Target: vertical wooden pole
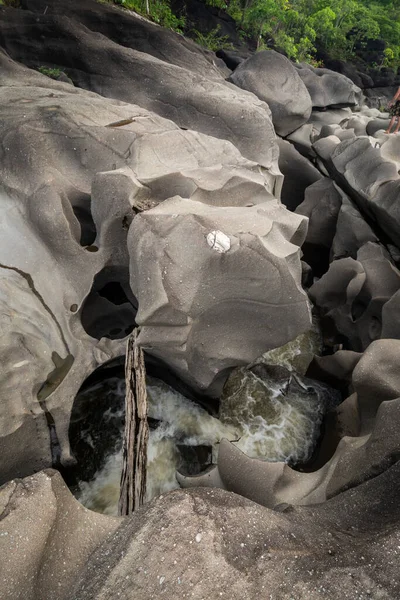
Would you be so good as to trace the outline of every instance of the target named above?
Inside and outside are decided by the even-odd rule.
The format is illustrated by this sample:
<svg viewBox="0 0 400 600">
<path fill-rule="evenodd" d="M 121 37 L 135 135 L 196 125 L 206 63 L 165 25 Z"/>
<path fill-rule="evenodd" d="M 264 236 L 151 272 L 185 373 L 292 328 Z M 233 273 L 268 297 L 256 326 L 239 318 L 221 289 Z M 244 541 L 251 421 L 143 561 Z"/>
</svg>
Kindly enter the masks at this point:
<svg viewBox="0 0 400 600">
<path fill-rule="evenodd" d="M 147 449 L 149 433 L 147 418 L 147 404 L 146 375 L 143 351 L 135 345 L 137 337 L 137 329 L 135 329 L 129 338 L 127 344 L 125 367 L 126 393 L 125 398 L 125 425 L 123 449 L 123 464 L 121 476 L 119 511 L 119 515 L 128 515 L 141 506 L 144 502 L 146 491 L 147 457 Z"/>
</svg>

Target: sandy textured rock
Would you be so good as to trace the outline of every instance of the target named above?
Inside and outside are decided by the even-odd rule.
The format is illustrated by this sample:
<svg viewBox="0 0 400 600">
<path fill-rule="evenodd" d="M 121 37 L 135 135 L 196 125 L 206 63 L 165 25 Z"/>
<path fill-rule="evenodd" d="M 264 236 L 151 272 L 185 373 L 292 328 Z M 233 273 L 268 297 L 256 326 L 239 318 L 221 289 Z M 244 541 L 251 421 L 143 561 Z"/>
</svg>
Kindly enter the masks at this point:
<svg viewBox="0 0 400 600">
<path fill-rule="evenodd" d="M 255 54 L 239 65 L 230 77 L 230 81 L 241 88 L 254 93 L 259 98 L 267 103 L 271 110 L 273 123 L 277 133 L 282 136 L 286 136 L 302 125 L 306 123 L 311 113 L 311 99 L 306 87 L 297 73 L 292 63 L 284 56 L 273 50 L 265 50 Z"/>
<path fill-rule="evenodd" d="M 136 217 L 129 232 L 128 246 L 131 257 L 130 269 L 132 289 L 139 302 L 137 321 L 141 328 L 138 341 L 149 353 L 161 358 L 181 376 L 198 388 L 216 393 L 221 389 L 221 378 L 231 366 L 249 363 L 265 351 L 282 345 L 311 326 L 308 302 L 301 286 L 300 246 L 306 233 L 306 221 L 301 217 L 288 212 L 282 205 L 272 200 L 250 207 L 229 208 L 207 205 L 192 200 L 176 197 Z M 207 234 L 217 229 L 230 238 L 230 249 L 224 253 L 217 252 L 207 244 Z"/>
<path fill-rule="evenodd" d="M 74 499 L 57 472 L 49 470 L 21 480 L 13 480 L 0 489 L 0 572 L 2 584 L 2 599 L 7 600 L 46 600 L 55 599 L 60 600 L 66 597 L 89 556 L 120 524 L 120 519 L 104 516 L 86 509 Z"/>
<path fill-rule="evenodd" d="M 322 505 L 310 507 L 292 507 L 286 504 L 275 512 L 229 492 L 216 489 L 178 490 L 159 498 L 130 518 L 116 519 L 95 514 L 80 507 L 64 487 L 58 474 L 49 471 L 21 481 L 12 482 L 0 490 L 2 555 L 11 558 L 0 564 L 4 600 L 54 600 L 100 600 L 112 598 L 147 600 L 162 595 L 177 599 L 189 594 L 196 598 L 228 598 L 234 600 L 251 600 L 267 589 L 269 596 L 283 600 L 320 600 L 322 587 L 331 600 L 369 597 L 386 600 L 395 600 L 400 592 L 397 571 L 399 467 L 395 465 L 366 483 L 344 493 Z M 38 515 L 42 517 L 42 527 L 38 528 Z"/>
<path fill-rule="evenodd" d="M 313 108 L 319 108 L 357 106 L 362 101 L 362 91 L 352 81 L 345 76 L 325 68 L 315 68 L 308 64 L 304 63 L 293 63 L 300 77 L 304 83 L 311 97 Z"/>
</svg>

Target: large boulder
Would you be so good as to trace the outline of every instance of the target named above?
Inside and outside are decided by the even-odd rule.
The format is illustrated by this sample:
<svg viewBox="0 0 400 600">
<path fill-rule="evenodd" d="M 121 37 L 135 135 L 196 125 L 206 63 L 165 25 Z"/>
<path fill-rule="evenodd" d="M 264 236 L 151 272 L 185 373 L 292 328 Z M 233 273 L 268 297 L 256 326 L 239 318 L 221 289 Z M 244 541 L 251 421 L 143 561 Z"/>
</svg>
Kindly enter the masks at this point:
<svg viewBox="0 0 400 600">
<path fill-rule="evenodd" d="M 46 45 L 51 41 L 53 50 L 57 40 L 50 30 L 52 24 L 62 19 L 79 21 L 87 29 L 113 41 L 122 46 L 133 49 L 161 60 L 190 70 L 200 75 L 218 79 L 229 74 L 229 70 L 225 68 L 223 61 L 218 60 L 215 54 L 168 28 L 162 27 L 132 11 L 123 10 L 115 3 L 100 3 L 94 0 L 72 0 L 66 3 L 62 0 L 53 0 L 50 4 L 43 0 L 20 0 L 22 10 L 5 9 L 1 20 L 5 29 L 8 22 L 13 30 L 4 32 L 4 39 L 12 52 L 20 52 L 21 62 L 30 66 L 38 65 L 36 53 L 47 51 L 43 46 L 43 37 L 46 37 Z M 31 27 L 31 38 L 29 42 L 36 50 L 30 57 L 21 37 L 23 27 L 22 22 Z M 49 52 L 47 64 L 51 67 L 55 62 Z M 8 2 L 9 6 L 18 3 Z M 72 62 L 65 67 L 72 66 Z"/>
<path fill-rule="evenodd" d="M 384 241 L 391 241 L 395 245 L 399 245 L 400 227 L 400 206 L 397 200 L 400 188 L 400 179 L 397 166 L 393 159 L 393 145 L 388 146 L 389 159 L 383 157 L 380 144 L 365 137 L 361 137 L 340 142 L 336 137 L 331 136 L 314 142 L 314 149 L 323 162 L 332 177 L 349 195 L 356 203 L 358 208 L 369 221 L 374 224 L 380 238 Z"/>
<path fill-rule="evenodd" d="M 259 98 L 267 103 L 271 110 L 273 123 L 276 131 L 280 136 L 286 136 L 307 122 L 311 112 L 311 100 L 308 92 L 292 63 L 284 56 L 273 50 L 266 50 L 255 54 L 239 65 L 229 79 L 241 88 L 252 92 Z"/>
<path fill-rule="evenodd" d="M 118 519 L 95 514 L 80 507 L 67 491 L 58 474 L 50 471 L 12 482 L 0 490 L 0 504 L 3 518 L 0 527 L 2 598 L 6 600 L 98 600 L 109 598 L 148 600 L 162 596 L 173 598 L 193 597 L 238 600 L 257 597 L 261 590 L 267 590 L 269 596 L 283 600 L 320 600 L 321 591 L 332 600 L 347 598 L 397 598 L 400 593 L 395 556 L 399 532 L 399 467 L 395 464 L 385 472 L 321 505 L 309 507 L 292 507 L 286 503 L 274 511 L 227 491 L 215 489 L 177 490 L 161 497 L 129 518 Z"/>
<path fill-rule="evenodd" d="M 336 233 L 336 226 L 341 205 L 342 205 L 342 195 L 340 191 L 333 181 L 329 178 L 323 178 L 310 185 L 305 191 L 305 200 L 296 208 L 295 212 L 309 218 L 309 225 L 305 243 L 303 246 L 304 260 L 313 267 L 314 272 L 318 274 L 327 269 L 327 265 L 332 244 L 334 238 Z"/>
<path fill-rule="evenodd" d="M 361 103 L 363 95 L 361 89 L 354 84 L 349 78 L 339 73 L 323 68 L 316 68 L 306 63 L 294 63 L 296 68 L 311 97 L 312 103 L 312 107 L 320 109 L 338 107 L 357 106 Z"/>
<path fill-rule="evenodd" d="M 140 304 L 136 321 L 141 327 L 138 343 L 150 353 L 164 360 L 183 378 L 197 388 L 218 395 L 228 370 L 234 366 L 248 363 L 269 349 L 281 346 L 311 327 L 309 304 L 301 285 L 300 247 L 306 234 L 306 219 L 288 212 L 278 201 L 271 200 L 252 206 L 228 207 L 210 206 L 198 201 L 177 197 L 168 200 L 154 208 L 138 215 L 134 220 L 129 231 L 128 246 L 131 257 L 130 268 L 132 289 Z"/>
<path fill-rule="evenodd" d="M 339 188 L 337 188 L 340 193 L 342 200 L 339 212 L 337 217 L 336 228 L 332 245 L 332 260 L 349 257 L 356 259 L 358 250 L 368 242 L 378 242 L 378 239 L 371 227 L 365 220 L 354 202 Z"/>
</svg>

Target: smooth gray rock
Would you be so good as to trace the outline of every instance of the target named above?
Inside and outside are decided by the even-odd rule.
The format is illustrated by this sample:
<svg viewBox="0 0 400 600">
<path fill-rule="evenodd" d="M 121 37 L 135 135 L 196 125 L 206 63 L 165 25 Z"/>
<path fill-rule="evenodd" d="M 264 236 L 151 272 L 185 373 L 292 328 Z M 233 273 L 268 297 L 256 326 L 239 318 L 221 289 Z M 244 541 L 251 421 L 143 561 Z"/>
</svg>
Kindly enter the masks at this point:
<svg viewBox="0 0 400 600">
<path fill-rule="evenodd" d="M 319 108 L 355 106 L 360 105 L 363 96 L 361 89 L 354 84 L 350 79 L 343 75 L 325 68 L 315 68 L 308 64 L 304 63 L 293 63 L 310 94 L 313 108 Z"/>
<path fill-rule="evenodd" d="M 332 262 L 328 272 L 310 288 L 309 292 L 312 299 L 322 310 L 325 320 L 333 323 L 338 336 L 337 343 L 343 335 L 352 350 L 363 351 L 371 342 L 380 338 L 382 331 L 382 309 L 384 305 L 400 288 L 400 272 L 391 262 L 387 253 L 379 244 L 368 242 L 357 251 L 357 260 L 350 258 L 339 259 Z"/>
<path fill-rule="evenodd" d="M 285 138 L 293 144 L 297 151 L 301 153 L 304 157 L 310 158 L 315 156 L 315 153 L 312 148 L 312 143 L 315 141 L 316 131 L 311 123 L 306 123 Z"/>
<path fill-rule="evenodd" d="M 381 338 L 391 338 L 400 339 L 400 291 L 398 291 L 385 303 L 382 309 L 382 331 Z"/>
<path fill-rule="evenodd" d="M 296 208 L 295 212 L 309 218 L 309 224 L 306 239 L 306 243 L 316 246 L 322 246 L 330 249 L 336 232 L 336 225 L 340 208 L 342 204 L 342 198 L 340 193 L 332 180 L 328 178 L 323 178 L 309 186 L 305 191 L 305 200 Z"/>
<path fill-rule="evenodd" d="M 369 138 L 358 138 L 334 144 L 332 136 L 316 142 L 313 146 L 317 154 L 323 161 L 331 176 L 352 198 L 361 212 L 368 218 L 378 223 L 378 236 L 383 235 L 397 245 L 400 234 L 400 206 L 397 200 L 400 188 L 400 179 L 397 167 L 391 155 L 391 161 L 382 157 L 382 148 L 374 147 Z M 330 147 L 326 146 L 329 140 L 332 140 Z M 393 149 L 389 153 L 393 155 Z"/>
<path fill-rule="evenodd" d="M 337 220 L 335 233 L 332 245 L 332 260 L 349 257 L 356 259 L 358 250 L 368 242 L 378 242 L 378 239 L 370 226 L 365 220 L 357 207 L 343 191 L 337 185 L 337 189 L 341 196 L 342 201 Z"/>
<path fill-rule="evenodd" d="M 281 201 L 288 209 L 293 211 L 303 202 L 305 191 L 311 184 L 323 178 L 323 176 L 310 160 L 300 154 L 292 144 L 282 139 L 278 139 L 279 155 L 279 168 L 284 177 L 281 194 Z"/>
<path fill-rule="evenodd" d="M 69 17 L 60 16 L 64 3 L 57 3 L 58 11 L 46 10 L 46 4 L 39 17 L 28 10 L 8 12 L 7 17 L 0 13 L 0 34 L 3 46 L 12 58 L 37 67 L 44 64 L 52 63 L 65 70 L 76 86 L 95 92 L 103 96 L 136 105 L 173 121 L 180 127 L 198 131 L 222 139 L 231 141 L 247 158 L 256 162 L 279 178 L 279 171 L 277 166 L 278 154 L 274 130 L 268 106 L 253 95 L 227 83 L 217 69 L 209 68 L 210 75 L 205 75 L 205 67 L 210 63 L 192 48 L 193 64 L 190 69 L 190 43 L 183 42 L 181 59 L 177 59 L 179 35 L 172 33 L 173 43 L 169 43 L 168 32 L 144 21 L 142 36 L 150 36 L 150 40 L 154 40 L 158 29 L 160 33 L 159 49 L 152 54 L 136 48 L 132 43 L 131 47 L 120 44 L 114 39 L 82 24 L 80 17 L 79 0 L 71 0 L 72 12 Z M 85 11 L 90 12 L 90 6 L 99 11 L 97 2 L 89 2 Z M 46 44 L 38 43 L 37 37 L 41 34 L 46 38 Z M 140 112 L 131 111 L 130 117 L 140 116 Z M 162 57 L 163 39 L 166 57 Z M 138 25 L 137 20 L 133 20 L 132 25 Z M 275 195 L 279 195 L 278 187 Z"/>
<path fill-rule="evenodd" d="M 281 136 L 286 136 L 307 122 L 311 112 L 311 99 L 306 87 L 297 73 L 292 63 L 284 56 L 273 50 L 266 50 L 256 53 L 238 66 L 230 77 L 230 81 L 241 88 L 254 93 L 257 97 L 266 102 L 271 109 L 272 119 L 276 132 Z"/>
<path fill-rule="evenodd" d="M 141 328 L 138 343 L 150 353 L 162 359 L 194 387 L 218 395 L 228 370 L 233 366 L 247 364 L 271 348 L 279 347 L 311 327 L 308 300 L 301 286 L 300 248 L 306 233 L 306 219 L 289 212 L 278 201 L 270 200 L 255 206 L 229 207 L 210 206 L 197 201 L 177 197 L 165 201 L 157 207 L 140 214 L 133 220 L 128 237 L 128 247 L 131 258 L 130 267 L 132 289 L 139 302 L 137 321 Z M 211 246 L 213 234 L 217 231 L 222 240 L 226 239 L 228 246 L 221 253 Z"/>
<path fill-rule="evenodd" d="M 350 108 L 345 107 L 343 108 L 331 108 L 327 110 L 321 111 L 317 110 L 313 110 L 310 117 L 308 121 L 309 124 L 312 124 L 313 128 L 320 132 L 324 125 L 329 126 L 346 124 L 353 114 Z"/>
</svg>

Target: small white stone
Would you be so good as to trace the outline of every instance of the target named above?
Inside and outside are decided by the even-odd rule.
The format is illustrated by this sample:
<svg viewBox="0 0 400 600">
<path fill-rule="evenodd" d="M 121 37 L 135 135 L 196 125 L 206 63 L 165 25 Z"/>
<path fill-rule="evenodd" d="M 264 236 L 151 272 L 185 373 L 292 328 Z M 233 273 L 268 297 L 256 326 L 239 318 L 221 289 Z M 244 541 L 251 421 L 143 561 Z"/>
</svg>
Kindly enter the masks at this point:
<svg viewBox="0 0 400 600">
<path fill-rule="evenodd" d="M 202 538 L 202 535 L 199 533 L 197 534 L 195 539 L 197 543 L 201 543 L 200 542 Z"/>
<path fill-rule="evenodd" d="M 207 235 L 207 242 L 210 247 L 214 250 L 219 253 L 224 253 L 230 250 L 231 242 L 229 236 L 218 230 L 214 230 Z"/>
</svg>

